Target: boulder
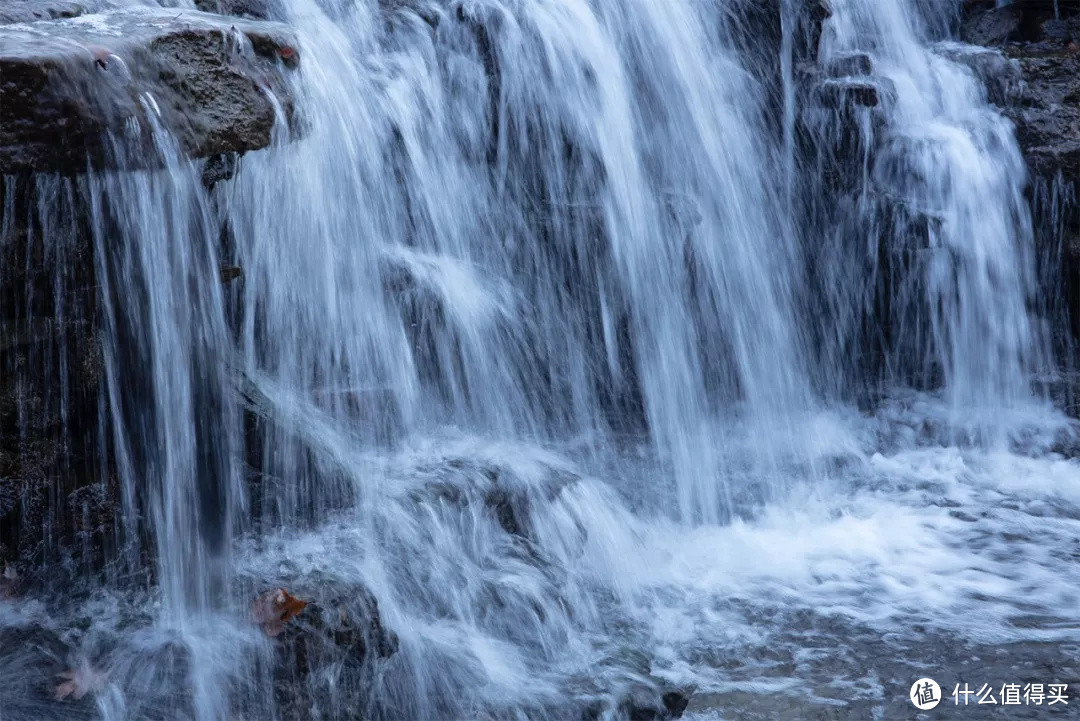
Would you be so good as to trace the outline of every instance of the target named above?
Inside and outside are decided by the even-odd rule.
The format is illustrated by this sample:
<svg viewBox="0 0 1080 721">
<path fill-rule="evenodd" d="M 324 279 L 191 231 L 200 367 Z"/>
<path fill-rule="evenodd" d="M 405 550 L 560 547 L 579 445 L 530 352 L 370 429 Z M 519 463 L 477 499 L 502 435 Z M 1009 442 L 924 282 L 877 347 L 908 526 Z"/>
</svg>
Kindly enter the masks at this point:
<svg viewBox="0 0 1080 721">
<path fill-rule="evenodd" d="M 164 128 L 172 134 L 179 152 L 193 158 L 262 149 L 270 143 L 272 130 L 280 115 L 291 118 L 292 102 L 285 73 L 300 60 L 295 40 L 286 27 L 275 23 L 221 17 L 192 10 L 132 7 L 95 14 L 0 26 L 0 173 L 33 172 L 78 172 L 91 167 L 133 167 L 162 161 L 155 129 Z"/>
<path fill-rule="evenodd" d="M 1058 173 L 1068 182 L 1080 181 L 1080 53 L 1068 50 L 1053 53 L 1031 52 L 1030 47 L 1021 45 L 1005 50 L 1020 64 L 1022 83 L 1004 109 L 1006 114 L 1016 125 L 1017 137 L 1033 175 L 1053 180 Z"/>
<path fill-rule="evenodd" d="M 383 624 L 376 598 L 365 586 L 315 574 L 310 576 L 274 580 L 280 585 L 293 580 L 296 597 L 309 600 L 298 614 L 282 626 L 280 633 L 270 633 L 274 645 L 273 664 L 274 700 L 282 718 L 301 719 L 344 719 L 367 718 L 370 693 L 382 662 L 394 655 L 398 648 L 398 637 Z"/>
<path fill-rule="evenodd" d="M 1080 7 L 1074 2 L 1055 2 L 1051 0 L 1017 0 L 1000 8 L 986 0 L 967 1 L 961 25 L 961 37 L 967 43 L 1001 49 L 989 50 L 944 44 L 941 49 L 945 55 L 972 68 L 987 85 L 989 96 L 1015 124 L 1018 139 L 1033 176 L 1051 181 L 1060 174 L 1065 180 L 1074 182 L 1080 178 Z"/>
<path fill-rule="evenodd" d="M 1023 9 L 1018 5 L 1009 5 L 1001 7 L 994 7 L 970 14 L 963 22 L 961 28 L 961 38 L 970 44 L 986 46 L 999 46 L 1011 40 L 1016 40 L 1020 38 Z"/>
<path fill-rule="evenodd" d="M 97 8 L 98 3 L 89 1 L 83 2 L 77 2 L 70 0 L 8 0 L 0 9 L 0 24 L 26 23 L 44 20 L 52 20 L 77 17 L 93 11 Z"/>
<path fill-rule="evenodd" d="M 1000 50 L 952 42 L 935 45 L 935 52 L 943 57 L 966 66 L 977 76 L 987 90 L 987 97 L 990 102 L 1000 106 L 1007 106 L 1013 96 L 1022 86 L 1022 70 L 1019 62 L 1005 56 Z"/>
<path fill-rule="evenodd" d="M 462 510 L 482 508 L 485 515 L 494 520 L 503 531 L 512 536 L 527 539 L 533 536 L 532 513 L 535 505 L 549 503 L 561 494 L 564 489 L 576 483 L 580 479 L 568 469 L 549 466 L 543 478 L 524 478 L 511 465 L 492 462 L 481 462 L 464 457 L 447 459 L 414 469 L 418 476 L 429 481 L 410 493 L 412 500 L 421 505 L 438 503 Z"/>
<path fill-rule="evenodd" d="M 824 62 L 825 75 L 835 78 L 857 76 L 871 76 L 874 72 L 874 61 L 868 54 L 860 52 L 838 53 Z"/>
<path fill-rule="evenodd" d="M 615 717 L 635 721 L 672 721 L 683 717 L 693 694 L 693 689 L 689 687 L 679 687 L 646 673 L 625 678 L 621 688 L 610 689 L 610 696 L 602 701 L 595 701 L 584 708 L 581 714 L 582 721 L 599 721 L 599 719 Z"/>
<path fill-rule="evenodd" d="M 61 718 L 81 721 L 96 718 L 93 694 L 75 694 L 63 699 L 57 698 L 59 685 L 63 682 L 63 674 L 70 669 L 69 662 L 73 648 L 55 630 L 36 624 L 0 626 L 0 671 L 5 679 L 2 710 L 4 721 L 36 721 Z"/>
<path fill-rule="evenodd" d="M 875 108 L 882 104 L 886 106 L 895 101 L 896 91 L 891 81 L 884 77 L 845 77 L 841 78 L 824 78 L 813 89 L 813 101 L 821 107 L 849 114 L 853 111 L 862 108 Z"/>
<path fill-rule="evenodd" d="M 274 0 L 195 0 L 195 4 L 198 9 L 206 12 L 258 19 L 267 19 L 273 17 L 277 8 Z"/>
</svg>

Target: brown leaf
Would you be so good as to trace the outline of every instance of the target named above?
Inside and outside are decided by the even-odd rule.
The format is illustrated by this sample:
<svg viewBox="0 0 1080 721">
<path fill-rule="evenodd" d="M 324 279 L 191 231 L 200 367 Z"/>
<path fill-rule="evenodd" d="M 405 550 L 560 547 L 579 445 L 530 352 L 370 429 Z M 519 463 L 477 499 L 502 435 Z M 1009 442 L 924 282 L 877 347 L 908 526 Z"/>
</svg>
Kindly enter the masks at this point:
<svg viewBox="0 0 1080 721">
<path fill-rule="evenodd" d="M 105 685 L 107 681 L 107 674 L 85 665 L 78 668 L 60 673 L 59 677 L 66 680 L 57 685 L 55 692 L 55 700 L 62 701 L 71 698 L 75 700 L 82 699 L 87 693 L 100 691 Z"/>
<path fill-rule="evenodd" d="M 85 46 L 90 52 L 94 62 L 97 66 L 103 69 L 106 69 L 110 58 L 113 54 L 109 49 L 101 46 L 91 45 Z"/>
<path fill-rule="evenodd" d="M 275 637 L 283 633 L 286 622 L 298 615 L 309 603 L 290 594 L 283 587 L 265 592 L 257 597 L 252 603 L 252 615 L 255 622 L 261 626 L 268 636 Z"/>
<path fill-rule="evenodd" d="M 283 605 L 285 613 L 283 620 L 287 621 L 299 614 L 308 604 L 308 602 L 291 595 L 283 589 L 281 589 L 283 597 Z"/>
</svg>

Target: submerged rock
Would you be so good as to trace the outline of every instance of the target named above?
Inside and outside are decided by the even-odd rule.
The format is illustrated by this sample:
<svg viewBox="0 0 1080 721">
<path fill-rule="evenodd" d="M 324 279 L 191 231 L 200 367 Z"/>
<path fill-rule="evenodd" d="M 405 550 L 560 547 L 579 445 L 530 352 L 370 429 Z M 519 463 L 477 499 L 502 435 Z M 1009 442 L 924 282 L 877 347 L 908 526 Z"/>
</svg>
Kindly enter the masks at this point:
<svg viewBox="0 0 1080 721">
<path fill-rule="evenodd" d="M 451 458 L 442 463 L 417 469 L 420 475 L 432 479 L 421 488 L 415 490 L 409 495 L 418 503 L 438 502 L 463 510 L 470 508 L 481 509 L 492 518 L 506 534 L 528 539 L 532 534 L 532 512 L 535 504 L 552 502 L 565 488 L 581 480 L 566 469 L 550 467 L 542 479 L 524 479 L 509 465 L 479 462 L 465 458 Z"/>
<path fill-rule="evenodd" d="M 267 147 L 280 113 L 290 118 L 293 107 L 284 74 L 299 61 L 296 42 L 286 27 L 275 23 L 225 18 L 191 10 L 136 7 L 70 18 L 0 26 L 0 174 L 23 171 L 78 172 L 90 166 L 140 166 L 162 155 L 153 131 L 160 126 L 171 132 L 181 153 L 198 158 Z"/>
<path fill-rule="evenodd" d="M 838 54 L 828 59 L 825 63 L 824 71 L 827 76 L 834 78 L 856 76 L 871 76 L 874 72 L 874 65 L 873 60 L 868 54 L 860 52 Z"/>
<path fill-rule="evenodd" d="M 275 648 L 273 672 L 276 704 L 284 719 L 343 719 L 366 718 L 371 688 L 377 675 L 379 663 L 397 653 L 398 637 L 383 625 L 375 596 L 363 585 L 324 578 L 307 578 L 296 591 L 301 597 L 313 599 L 274 638 Z"/>
<path fill-rule="evenodd" d="M 943 57 L 966 66 L 977 76 L 986 88 L 988 100 L 998 106 L 1007 105 L 1022 83 L 1022 70 L 1018 62 L 1008 58 L 999 50 L 951 42 L 935 45 L 935 51 Z"/>
<path fill-rule="evenodd" d="M 881 101 L 881 94 L 879 90 L 879 84 L 883 81 L 874 82 L 862 80 L 846 80 L 828 79 L 819 84 L 817 89 L 818 99 L 823 106 L 830 108 L 842 108 L 858 106 L 865 107 L 877 107 Z"/>
<path fill-rule="evenodd" d="M 586 707 L 581 716 L 582 721 L 598 721 L 602 718 L 609 717 L 613 710 L 618 718 L 625 718 L 631 721 L 668 721 L 681 718 L 689 705 L 692 694 L 692 689 L 673 686 L 659 679 L 648 676 L 643 676 L 628 685 L 612 699 L 615 705 L 614 709 L 608 708 L 606 703 L 594 703 Z"/>
</svg>

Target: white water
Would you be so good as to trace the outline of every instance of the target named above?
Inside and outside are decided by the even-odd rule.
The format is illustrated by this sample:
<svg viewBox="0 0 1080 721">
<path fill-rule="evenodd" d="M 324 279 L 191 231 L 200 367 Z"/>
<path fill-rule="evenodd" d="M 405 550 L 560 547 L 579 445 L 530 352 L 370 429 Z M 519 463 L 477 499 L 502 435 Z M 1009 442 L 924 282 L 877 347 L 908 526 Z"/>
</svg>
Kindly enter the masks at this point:
<svg viewBox="0 0 1080 721">
<path fill-rule="evenodd" d="M 904 0 L 836 0 L 822 40 L 822 58 L 867 51 L 886 102 L 859 117 L 869 153 L 847 223 L 828 228 L 827 298 L 814 300 L 805 261 L 827 237 L 805 212 L 830 192 L 810 162 L 796 163 L 792 72 L 778 129 L 765 77 L 775 66 L 760 67 L 744 4 L 731 0 L 480 0 L 402 3 L 287 0 L 282 14 L 299 32 L 302 58 L 295 89 L 308 120 L 303 134 L 243 159 L 239 176 L 206 194 L 193 164 L 172 157 L 169 172 L 92 176 L 99 273 L 120 286 L 105 288 L 109 416 L 104 420 L 125 485 L 128 523 L 151 528 L 159 582 L 148 598 L 109 587 L 65 611 L 0 603 L 0 621 L 65 628 L 81 661 L 106 670 L 92 713 L 104 718 L 296 718 L 275 696 L 274 646 L 248 618 L 253 594 L 280 585 L 356 612 L 369 589 L 399 646 L 390 657 L 348 667 L 348 652 L 330 651 L 301 694 L 311 718 L 576 718 L 589 705 L 616 719 L 618 699 L 659 679 L 696 686 L 698 694 L 787 692 L 798 702 L 864 699 L 883 708 L 887 672 L 836 665 L 822 684 L 806 670 L 805 655 L 859 653 L 822 624 L 878 634 L 874 653 L 903 653 L 888 639 L 918 631 L 973 643 L 1076 642 L 1080 469 L 1067 455 L 1077 442 L 1072 423 L 1028 390 L 1048 354 L 1025 305 L 1036 292 L 1022 161 L 1008 125 L 990 108 L 973 74 L 930 50 L 943 18 Z M 892 274 L 894 340 L 878 376 L 859 366 L 859 319 L 870 313 L 876 272 Z M 940 219 L 917 262 L 879 269 L 880 216 L 914 210 Z M 245 462 L 242 402 L 254 406 L 263 423 Z M 243 281 L 221 289 L 217 254 L 243 269 Z M 229 218 L 230 246 L 218 251 L 218 218 Z M 56 705 L 38 708 L 38 718 L 66 718 Z M 138 548 L 127 546 L 127 568 L 139 566 Z M 836 130 L 822 118 L 816 145 Z M 913 379 L 941 387 L 909 391 Z"/>
</svg>

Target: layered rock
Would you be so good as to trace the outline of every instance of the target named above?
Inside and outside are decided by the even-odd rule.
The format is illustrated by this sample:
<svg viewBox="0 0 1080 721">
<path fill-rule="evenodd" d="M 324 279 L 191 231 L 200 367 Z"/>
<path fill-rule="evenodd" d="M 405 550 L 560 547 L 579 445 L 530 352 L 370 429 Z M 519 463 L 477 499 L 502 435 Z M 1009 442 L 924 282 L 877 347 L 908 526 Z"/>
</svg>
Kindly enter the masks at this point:
<svg viewBox="0 0 1080 721">
<path fill-rule="evenodd" d="M 1064 368 L 1074 368 L 1075 344 L 1080 338 L 1080 208 L 1076 203 L 1080 172 L 1080 2 L 1059 0 L 1019 0 L 1001 7 L 985 0 L 967 1 L 959 35 L 968 45 L 959 55 L 983 79 L 989 91 L 989 97 L 1016 126 L 1016 135 L 1030 172 L 1032 213 L 1036 232 L 1038 268 L 1042 287 L 1040 312 L 1052 320 L 1056 351 Z M 1064 397 L 1065 405 L 1075 407 L 1075 398 Z"/>
<path fill-rule="evenodd" d="M 87 15 L 77 14 L 81 6 L 62 4 L 35 11 L 40 15 L 64 18 L 0 25 L 0 173 L 33 172 L 72 172 L 111 165 L 132 166 L 161 156 L 154 128 L 169 129 L 180 152 L 194 158 L 254 150 L 269 145 L 273 126 L 293 113 L 286 74 L 299 60 L 295 39 L 285 26 L 275 23 L 221 17 L 192 10 L 134 7 Z M 34 19 L 28 12 L 11 12 L 16 19 Z"/>
<path fill-rule="evenodd" d="M 94 183 L 82 175 L 85 170 L 154 167 L 178 158 L 204 158 L 203 181 L 207 188 L 235 173 L 237 154 L 269 146 L 276 123 L 290 123 L 294 114 L 288 77 L 300 59 L 293 34 L 282 24 L 219 16 L 188 9 L 140 7 L 110 8 L 96 0 L 13 0 L 0 6 L 0 570 L 7 564 L 26 582 L 63 582 L 63 577 L 101 568 L 119 544 L 120 490 L 101 427 L 103 371 L 100 268 L 90 225 Z M 251 4 L 221 3 L 221 10 L 252 15 Z M 51 568 L 46 578 L 34 571 Z"/>
<path fill-rule="evenodd" d="M 1060 173 L 1066 181 L 1080 181 L 1080 7 L 1075 3 L 1057 3 L 1045 0 L 1022 0 L 999 8 L 992 3 L 968 3 L 968 12 L 962 24 L 960 37 L 967 43 L 993 48 L 998 52 L 968 53 L 969 63 L 991 88 L 991 98 L 1016 125 L 1018 139 L 1034 177 L 1051 179 Z"/>
</svg>

